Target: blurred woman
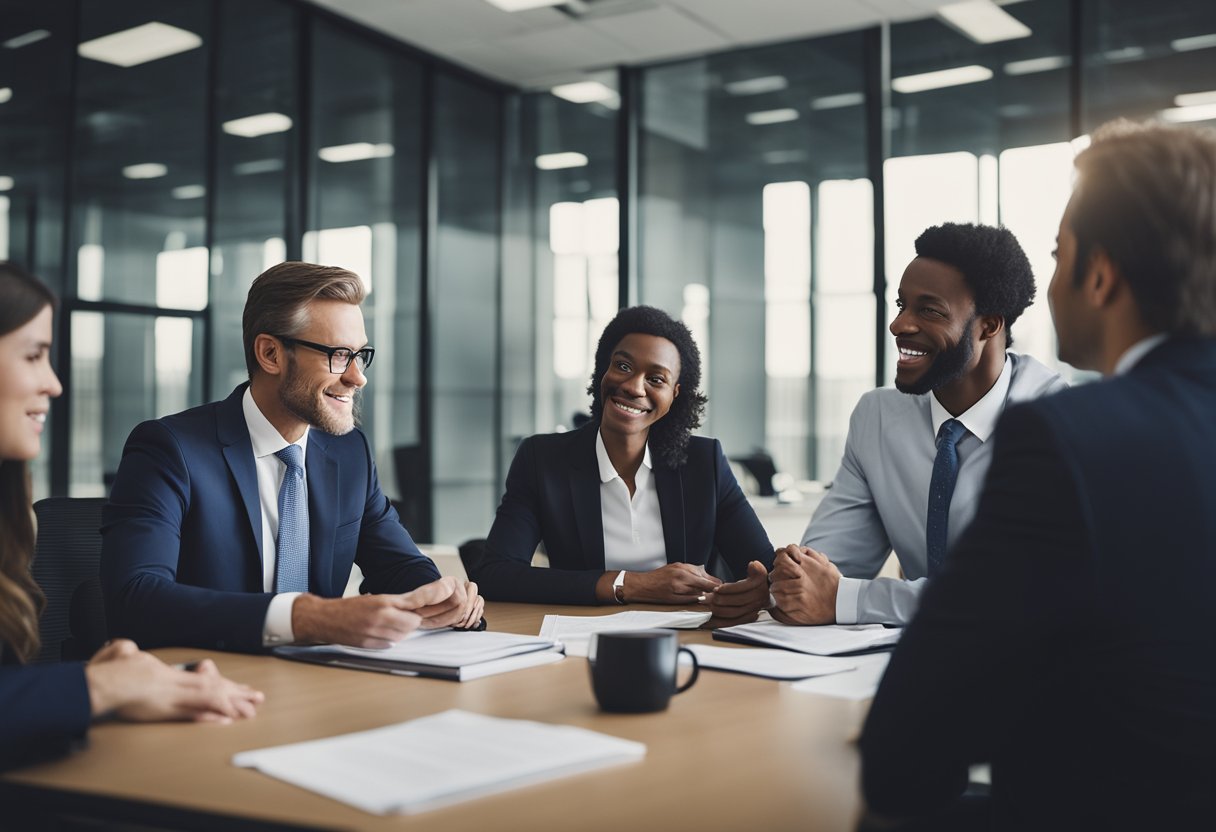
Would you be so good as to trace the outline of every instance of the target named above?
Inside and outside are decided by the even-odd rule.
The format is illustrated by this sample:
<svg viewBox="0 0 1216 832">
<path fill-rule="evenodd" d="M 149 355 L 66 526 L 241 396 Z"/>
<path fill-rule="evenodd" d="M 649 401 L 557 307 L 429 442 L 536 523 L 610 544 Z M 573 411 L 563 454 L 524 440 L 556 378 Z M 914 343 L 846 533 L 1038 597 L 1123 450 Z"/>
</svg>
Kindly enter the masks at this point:
<svg viewBox="0 0 1216 832">
<path fill-rule="evenodd" d="M 585 426 L 567 433 L 532 436 L 521 443 L 507 477 L 506 490 L 488 538 L 483 561 L 475 568 L 477 581 L 487 599 L 559 604 L 631 603 L 708 604 L 720 623 L 733 623 L 736 615 L 754 615 L 767 597 L 767 568 L 773 560 L 773 547 L 737 483 L 717 439 L 691 436 L 701 419 L 707 399 L 700 391 L 701 356 L 688 328 L 658 309 L 641 306 L 622 310 L 606 328 L 598 344 L 590 387 L 592 420 Z M 704 569 L 713 554 L 718 553 L 738 583 L 725 584 Z M 550 568 L 531 567 L 532 554 L 543 541 Z"/>
<path fill-rule="evenodd" d="M 87 663 L 78 662 L 24 666 L 39 650 L 38 618 L 45 601 L 29 570 L 35 539 L 27 462 L 38 454 L 50 400 L 63 391 L 49 361 L 55 296 L 41 282 L 10 264 L 0 263 L 0 768 L 48 757 L 66 750 L 72 741 L 83 736 L 92 720 L 107 716 L 133 721 L 188 720 L 222 722 L 253 716 L 263 694 L 222 677 L 212 662 L 204 660 L 193 673 L 170 667 L 128 641 L 110 642 Z"/>
</svg>

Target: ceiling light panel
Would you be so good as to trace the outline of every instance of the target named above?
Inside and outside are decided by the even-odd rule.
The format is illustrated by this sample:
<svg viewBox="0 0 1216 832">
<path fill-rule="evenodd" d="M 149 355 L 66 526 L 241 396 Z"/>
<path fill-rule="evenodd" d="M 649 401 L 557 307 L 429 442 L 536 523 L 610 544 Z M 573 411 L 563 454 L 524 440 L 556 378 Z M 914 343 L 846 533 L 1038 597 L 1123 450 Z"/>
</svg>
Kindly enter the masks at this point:
<svg viewBox="0 0 1216 832">
<path fill-rule="evenodd" d="M 15 49 L 22 48 L 50 37 L 50 31 L 43 29 L 37 29 L 9 39 L 3 42 L 4 48 Z"/>
<path fill-rule="evenodd" d="M 78 47 L 78 53 L 83 57 L 123 67 L 135 66 L 194 49 L 202 45 L 203 41 L 197 34 L 164 23 L 150 22 L 139 26 L 81 43 Z"/>
<path fill-rule="evenodd" d="M 318 152 L 319 157 L 326 162 L 339 163 L 391 157 L 394 152 L 394 148 L 391 144 L 383 143 L 374 144 L 365 142 L 355 143 L 321 148 Z"/>
<path fill-rule="evenodd" d="M 780 91 L 788 88 L 788 81 L 784 76 L 775 75 L 754 78 L 727 83 L 723 87 L 728 94 L 735 96 L 746 96 Z"/>
<path fill-rule="evenodd" d="M 993 77 L 992 71 L 986 67 L 978 65 L 965 66 L 895 78 L 891 81 L 892 89 L 900 93 L 916 93 L 930 90 L 986 81 Z"/>
<path fill-rule="evenodd" d="M 969 0 L 965 2 L 953 3 L 938 8 L 937 13 L 943 20 L 977 43 L 986 44 L 1027 37 L 1032 34 L 1032 30 L 990 0 Z"/>
<path fill-rule="evenodd" d="M 1216 90 L 1182 94 L 1175 96 L 1174 102 L 1177 107 L 1185 107 L 1210 104 L 1216 104 Z"/>
<path fill-rule="evenodd" d="M 124 167 L 122 172 L 125 177 L 133 180 L 160 178 L 167 174 L 167 168 L 164 164 L 158 163 L 142 163 Z"/>
<path fill-rule="evenodd" d="M 1159 116 L 1166 121 L 1176 123 L 1185 123 L 1212 120 L 1216 120 L 1216 103 L 1172 108 L 1160 111 Z"/>
<path fill-rule="evenodd" d="M 1216 47 L 1216 33 L 1184 38 L 1171 41 L 1170 46 L 1177 51 L 1191 51 L 1201 49 Z"/>
<path fill-rule="evenodd" d="M 171 194 L 174 199 L 183 200 L 187 200 L 199 198 L 205 196 L 206 190 L 204 186 L 200 184 L 192 184 L 175 187 L 171 190 Z"/>
<path fill-rule="evenodd" d="M 554 86 L 549 90 L 553 95 L 576 104 L 582 104 L 618 100 L 618 92 L 598 81 L 583 81 Z"/>
<path fill-rule="evenodd" d="M 561 153 L 545 154 L 537 156 L 535 160 L 536 167 L 541 170 L 557 170 L 570 168 L 585 167 L 588 163 L 588 157 L 584 154 L 576 152 L 559 152 Z"/>
<path fill-rule="evenodd" d="M 503 11 L 510 12 L 515 12 L 561 5 L 569 0 L 486 0 L 487 3 Z"/>
<path fill-rule="evenodd" d="M 13 93 L 11 88 L 7 87 L 0 87 L 0 104 L 7 103 L 12 97 Z"/>
<path fill-rule="evenodd" d="M 779 109 L 754 112 L 746 114 L 745 118 L 748 124 L 755 126 L 767 125 L 787 122 L 797 120 L 799 115 L 797 110 L 790 108 L 783 108 Z"/>
<path fill-rule="evenodd" d="M 225 133 L 236 136 L 248 138 L 255 138 L 263 135 L 284 132 L 290 129 L 293 124 L 291 118 L 283 114 L 275 112 L 268 112 L 228 121 L 222 124 L 222 128 Z"/>
<path fill-rule="evenodd" d="M 859 91 L 839 94 L 811 99 L 810 106 L 812 110 L 817 111 L 836 109 L 860 105 L 864 102 L 864 95 Z"/>
<path fill-rule="evenodd" d="M 12 190 L 15 184 L 14 179 L 9 176 L 0 176 L 0 192 L 3 192 Z"/>
<path fill-rule="evenodd" d="M 1005 73 L 1012 76 L 1019 76 L 1065 68 L 1071 65 L 1071 59 L 1065 56 L 1046 56 L 1038 58 L 1028 59 L 1006 63 L 1003 68 Z"/>
</svg>

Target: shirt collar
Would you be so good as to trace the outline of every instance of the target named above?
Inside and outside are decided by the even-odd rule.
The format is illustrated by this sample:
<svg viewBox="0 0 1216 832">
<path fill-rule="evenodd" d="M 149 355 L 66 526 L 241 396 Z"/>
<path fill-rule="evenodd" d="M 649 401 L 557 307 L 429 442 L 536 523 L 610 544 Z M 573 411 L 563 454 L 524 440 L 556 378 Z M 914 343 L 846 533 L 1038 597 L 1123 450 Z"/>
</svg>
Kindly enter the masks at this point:
<svg viewBox="0 0 1216 832">
<path fill-rule="evenodd" d="M 607 483 L 619 476 L 609 457 L 600 432 L 597 428 L 596 435 L 596 452 L 601 482 Z M 642 466 L 648 473 L 651 468 L 651 458 L 648 443 L 645 448 Z M 641 467 L 638 473 L 642 473 Z"/>
<path fill-rule="evenodd" d="M 291 444 L 296 444 L 306 452 L 309 429 L 307 425 L 302 436 L 294 443 L 287 442 L 261 411 L 252 397 L 251 389 L 247 388 L 242 398 L 242 407 L 255 458 L 261 458 L 276 453 Z"/>
<path fill-rule="evenodd" d="M 937 436 L 942 424 L 953 417 L 961 422 L 968 431 L 976 436 L 981 442 L 985 442 L 993 432 L 1004 408 L 1011 381 L 1012 371 L 1012 363 L 1006 355 L 1002 371 L 989 391 L 966 411 L 958 416 L 952 416 L 938 401 L 935 394 L 929 395 L 933 432 L 933 436 Z"/>
<path fill-rule="evenodd" d="M 1138 341 L 1124 352 L 1115 365 L 1113 374 L 1117 376 L 1130 371 L 1142 358 L 1167 339 L 1167 333 L 1159 333 Z"/>
</svg>

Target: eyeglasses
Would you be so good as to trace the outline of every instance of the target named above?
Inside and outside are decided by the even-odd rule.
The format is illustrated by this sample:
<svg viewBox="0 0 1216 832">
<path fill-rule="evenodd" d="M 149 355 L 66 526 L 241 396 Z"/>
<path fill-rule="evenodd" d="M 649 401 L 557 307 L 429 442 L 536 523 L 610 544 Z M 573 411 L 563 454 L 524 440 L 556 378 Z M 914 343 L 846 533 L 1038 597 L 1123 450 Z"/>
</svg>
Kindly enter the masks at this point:
<svg viewBox="0 0 1216 832">
<path fill-rule="evenodd" d="M 352 360 L 356 361 L 361 372 L 366 370 L 372 362 L 375 354 L 374 348 L 367 347 L 357 350 L 345 347 L 335 347 L 290 337 L 276 336 L 285 344 L 305 347 L 327 355 L 329 362 L 329 371 L 334 374 L 341 374 L 346 372 Z"/>
</svg>

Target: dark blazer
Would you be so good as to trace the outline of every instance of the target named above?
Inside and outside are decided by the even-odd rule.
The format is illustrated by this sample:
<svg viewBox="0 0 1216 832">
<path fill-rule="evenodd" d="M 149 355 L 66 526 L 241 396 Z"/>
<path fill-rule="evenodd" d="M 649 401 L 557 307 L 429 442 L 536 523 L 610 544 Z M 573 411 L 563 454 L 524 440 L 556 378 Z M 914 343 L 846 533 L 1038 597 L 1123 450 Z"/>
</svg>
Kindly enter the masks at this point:
<svg viewBox="0 0 1216 832">
<path fill-rule="evenodd" d="M 264 619 L 273 594 L 263 592 L 262 523 L 254 455 L 242 408 L 243 384 L 226 399 L 137 426 L 128 439 L 104 514 L 101 576 L 112 635 L 131 638 L 145 648 L 174 645 L 253 652 L 261 650 Z M 355 561 L 364 572 L 363 593 L 405 592 L 440 577 L 433 563 L 419 552 L 379 485 L 371 449 L 360 429 L 339 437 L 310 429 L 306 459 L 311 547 L 308 590 L 323 597 L 341 597 Z"/>
<path fill-rule="evenodd" d="M 0 769 L 40 761 L 65 753 L 74 741 L 83 737 L 89 726 L 91 718 L 91 705 L 83 664 L 79 662 L 22 666 L 16 664 L 4 645 L 0 643 Z"/>
<path fill-rule="evenodd" d="M 1039 830 L 1206 829 L 1216 810 L 1216 340 L 1171 340 L 1151 351 L 1128 374 L 1070 390 L 1008 410 L 995 433 L 994 458 L 975 519 L 951 554 L 941 575 L 928 587 L 880 686 L 861 739 L 864 790 L 872 810 L 886 815 L 931 814 L 963 790 L 967 763 L 992 762 L 992 808 L 996 828 Z"/>
<path fill-rule="evenodd" d="M 521 442 L 508 473 L 505 492 L 487 541 L 485 557 L 473 575 L 485 597 L 491 600 L 565 604 L 596 604 L 595 584 L 605 570 L 599 470 L 595 447 L 598 421 L 571 432 L 533 436 Z M 686 464 L 676 469 L 664 467 L 654 455 L 653 475 L 659 502 L 668 563 L 706 564 L 716 548 L 737 578 L 745 577 L 747 562 L 758 559 L 771 568 L 774 552 L 764 530 L 734 478 L 718 440 L 692 436 Z M 538 543 L 544 541 L 551 568 L 535 568 L 529 565 Z"/>
</svg>

